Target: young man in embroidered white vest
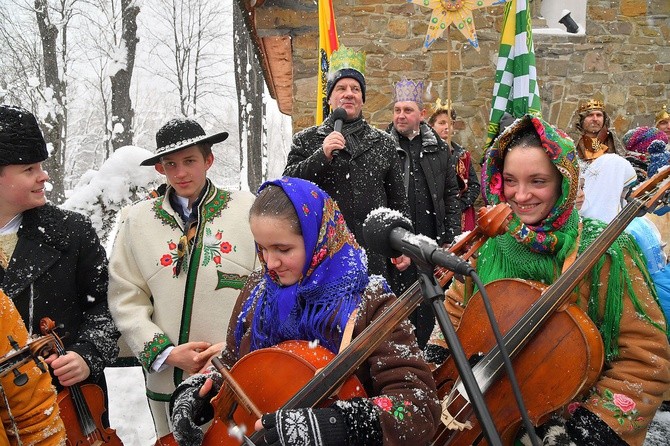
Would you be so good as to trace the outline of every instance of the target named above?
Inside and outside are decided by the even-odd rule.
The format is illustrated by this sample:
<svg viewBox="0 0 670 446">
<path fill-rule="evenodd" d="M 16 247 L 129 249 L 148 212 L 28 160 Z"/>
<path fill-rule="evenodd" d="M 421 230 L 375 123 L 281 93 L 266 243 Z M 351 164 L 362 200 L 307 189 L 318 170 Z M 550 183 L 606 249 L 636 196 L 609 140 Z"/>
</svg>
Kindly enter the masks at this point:
<svg viewBox="0 0 670 446">
<path fill-rule="evenodd" d="M 219 353 L 226 336 L 227 324 L 238 294 L 256 263 L 255 245 L 248 224 L 248 211 L 255 197 L 249 192 L 233 192 L 217 188 L 207 177 L 207 172 L 214 162 L 211 146 L 226 139 L 228 134 L 223 132 L 208 136 L 196 121 L 181 118 L 169 121 L 156 133 L 157 148 L 154 156 L 142 162 L 143 166 L 152 166 L 166 177 L 168 185 L 165 195 L 137 203 L 125 209 L 110 259 L 109 305 L 116 323 L 124 339 L 145 370 L 148 401 L 154 421 L 157 436 L 161 437 L 171 432 L 168 403 L 172 392 L 181 381 L 204 367 L 212 356 Z"/>
</svg>

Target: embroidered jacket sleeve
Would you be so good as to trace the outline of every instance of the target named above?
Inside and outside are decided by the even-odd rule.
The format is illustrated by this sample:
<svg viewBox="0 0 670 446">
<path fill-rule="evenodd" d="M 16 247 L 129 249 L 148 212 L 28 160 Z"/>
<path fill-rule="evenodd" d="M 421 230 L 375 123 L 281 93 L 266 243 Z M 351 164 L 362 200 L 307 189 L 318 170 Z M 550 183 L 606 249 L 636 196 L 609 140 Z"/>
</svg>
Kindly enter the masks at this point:
<svg viewBox="0 0 670 446">
<path fill-rule="evenodd" d="M 631 278 L 631 284 L 624 284 L 623 306 L 618 339 L 619 355 L 614 359 L 605 363 L 602 373 L 595 385 L 583 402 L 582 407 L 595 414 L 630 445 L 642 445 L 650 422 L 663 399 L 663 395 L 670 387 L 670 349 L 665 332 L 666 322 L 659 305 L 646 286 L 640 271 L 634 264 L 629 255 L 626 253 L 626 266 Z M 580 305 L 585 309 L 587 304 L 590 287 L 588 281 L 580 286 Z M 600 275 L 600 282 L 607 285 L 609 276 L 609 261 L 606 261 Z M 649 319 L 641 315 L 630 298 L 629 287 L 633 289 L 640 306 Z M 603 314 L 607 286 L 602 286 L 600 290 L 600 314 Z M 662 328 L 655 327 L 650 321 L 654 322 Z"/>
<path fill-rule="evenodd" d="M 126 216 L 119 227 L 110 259 L 110 278 L 108 296 L 110 310 L 116 324 L 131 349 L 147 372 L 153 372 L 152 365 L 158 356 L 168 347 L 174 345 L 160 327 L 152 321 L 153 307 L 151 292 L 142 274 L 133 251 L 131 247 L 134 241 L 129 237 L 130 217 Z"/>
<path fill-rule="evenodd" d="M 8 440 L 14 437 L 12 421 L 10 417 L 10 411 L 18 430 L 18 434 L 23 444 L 41 446 L 65 445 L 65 429 L 58 410 L 55 390 L 51 383 L 51 377 L 49 373 L 42 373 L 32 360 L 18 369 L 22 373 L 26 373 L 28 380 L 24 386 L 18 386 L 13 383 L 13 374 L 9 373 L 0 380 L 0 384 L 9 404 L 9 409 L 5 406 L 5 398 L 0 398 L 0 412 L 3 428 L 0 432 L 0 444 L 10 444 Z M 9 343 L 7 336 L 12 336 L 22 347 L 27 343 L 28 334 L 20 316 L 12 303 L 4 293 L 0 292 L 0 324 L 2 335 L 0 339 L 0 356 L 8 353 L 12 348 Z M 11 444 L 17 444 L 14 440 Z"/>
<path fill-rule="evenodd" d="M 318 131 L 319 127 L 313 127 L 304 130 L 294 135 L 289 153 L 287 159 L 287 163 L 284 171 L 284 175 L 306 179 L 318 183 L 318 177 L 321 171 L 330 163 L 322 149 L 324 136 L 320 135 Z"/>
<path fill-rule="evenodd" d="M 97 379 L 103 372 L 104 367 L 111 364 L 118 357 L 118 346 L 117 342 L 120 335 L 113 321 L 109 308 L 107 298 L 108 276 L 108 264 L 106 254 L 89 220 L 85 220 L 80 228 L 82 233 L 77 235 L 81 243 L 80 252 L 77 258 L 77 266 L 76 279 L 78 294 L 78 299 L 84 311 L 83 319 L 76 340 L 68 346 L 68 350 L 76 351 L 87 361 L 93 378 Z"/>
<path fill-rule="evenodd" d="M 359 426 L 359 432 L 349 432 L 350 444 L 360 445 L 375 444 L 374 438 L 368 438 L 372 433 L 370 429 L 366 429 L 366 420 L 378 418 L 384 445 L 426 444 L 432 438 L 440 418 L 440 408 L 432 374 L 417 345 L 412 326 L 408 320 L 403 320 L 395 329 L 374 351 L 357 373 L 368 393 L 367 404 L 343 401 L 336 405 L 340 408 L 345 408 L 350 412 L 345 414 L 350 431 L 352 426 Z M 384 294 L 378 282 L 372 281 L 364 297 L 362 308 L 354 330 L 354 338 L 397 299 L 393 294 Z"/>
</svg>

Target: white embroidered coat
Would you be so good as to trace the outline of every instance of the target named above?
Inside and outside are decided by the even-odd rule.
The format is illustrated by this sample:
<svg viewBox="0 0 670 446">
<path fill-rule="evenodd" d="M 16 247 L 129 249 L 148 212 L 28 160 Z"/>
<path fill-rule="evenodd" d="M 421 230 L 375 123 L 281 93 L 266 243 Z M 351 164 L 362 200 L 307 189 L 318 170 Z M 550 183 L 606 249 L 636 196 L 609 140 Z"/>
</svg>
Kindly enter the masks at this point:
<svg viewBox="0 0 670 446">
<path fill-rule="evenodd" d="M 225 340 L 228 322 L 237 298 L 256 262 L 255 244 L 248 223 L 248 213 L 255 196 L 248 192 L 230 192 L 216 188 L 208 181 L 206 192 L 199 207 L 200 217 L 193 245 L 184 262 L 185 267 L 177 275 L 178 243 L 184 232 L 184 224 L 166 197 L 162 197 L 137 203 L 126 210 L 114 244 L 110 262 L 109 307 L 123 338 L 147 372 L 147 395 L 151 400 L 167 402 L 177 384 L 187 377 L 182 370 L 171 367 L 156 373 L 151 366 L 156 359 L 167 347 L 193 341 L 221 342 Z M 173 193 L 170 187 L 166 194 Z"/>
</svg>

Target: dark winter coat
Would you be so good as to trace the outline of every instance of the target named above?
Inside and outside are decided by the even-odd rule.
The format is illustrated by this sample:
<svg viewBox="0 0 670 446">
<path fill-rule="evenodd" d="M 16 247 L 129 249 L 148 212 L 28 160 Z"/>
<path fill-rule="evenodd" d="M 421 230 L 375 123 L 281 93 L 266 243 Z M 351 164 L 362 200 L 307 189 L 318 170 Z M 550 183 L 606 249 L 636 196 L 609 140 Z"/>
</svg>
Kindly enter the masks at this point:
<svg viewBox="0 0 670 446">
<path fill-rule="evenodd" d="M 455 164 L 455 158 L 447 146 L 426 123 L 422 122 L 420 126 L 422 151 L 420 165 L 428 186 L 433 207 L 437 232 L 437 240 L 438 244 L 450 243 L 456 235 L 461 234 L 461 206 L 459 198 L 459 187 Z M 403 172 L 409 172 L 409 159 L 407 151 L 400 146 L 398 133 L 392 125 L 388 129 L 396 143 Z"/>
<path fill-rule="evenodd" d="M 379 207 L 387 207 L 408 215 L 408 206 L 395 143 L 387 134 L 371 126 L 361 119 L 344 123 L 342 131 L 347 143 L 344 149 L 331 162 L 326 158 L 322 146 L 325 137 L 333 131 L 333 124 L 327 118 L 322 125 L 308 128 L 294 135 L 285 170 L 284 175 L 302 178 L 313 182 L 323 189 L 337 202 L 349 228 L 354 234 L 359 244 L 367 248 L 363 235 L 362 226 L 369 212 Z M 370 274 L 382 274 L 388 277 L 393 267 L 384 257 L 368 250 L 368 266 Z"/>
<path fill-rule="evenodd" d="M 425 177 L 425 183 L 419 185 L 417 191 L 419 192 L 426 187 L 432 209 L 428 208 L 421 209 L 421 199 L 417 199 L 412 207 L 416 207 L 415 214 L 411 216 L 415 232 L 435 239 L 438 244 L 450 243 L 461 231 L 461 207 L 459 197 L 459 186 L 455 163 L 457 158 L 452 155 L 448 147 L 426 123 L 422 122 L 420 126 L 420 136 L 421 154 L 414 154 L 414 159 L 419 159 L 420 168 L 416 168 L 410 173 L 410 144 L 417 142 L 400 136 L 391 123 L 387 129 L 391 136 L 395 140 L 399 156 L 399 161 L 403 174 L 405 191 L 408 192 L 410 175 Z M 435 320 L 433 311 L 429 302 L 425 301 L 411 313 L 409 318 L 416 329 L 415 333 L 420 347 L 424 348 L 433 330 Z M 404 272 L 394 271 L 389 281 L 394 292 L 399 295 L 418 279 L 418 272 L 416 264 L 412 263 Z M 415 220 L 416 215 L 425 216 L 429 211 L 432 215 L 432 219 Z M 423 181 L 420 177 L 414 181 Z M 423 205 L 427 207 L 425 200 Z"/>
<path fill-rule="evenodd" d="M 481 190 L 480 181 L 471 158 L 469 159 L 469 168 L 467 174 L 467 184 L 459 185 L 460 190 L 466 189 L 459 196 L 461 212 L 470 207 L 473 206 L 480 195 Z M 457 160 L 464 159 L 468 154 L 465 148 L 452 141 L 451 145 L 453 149 L 453 154 L 456 156 Z"/>
<path fill-rule="evenodd" d="M 372 413 L 361 413 L 360 405 L 353 404 L 349 406 L 352 413 L 347 414 L 346 419 L 354 422 L 348 424 L 355 432 L 349 432 L 351 444 L 375 445 L 363 439 L 371 434 L 370 429 L 377 417 L 381 426 L 384 446 L 397 445 L 427 445 L 434 433 L 440 418 L 440 407 L 432 374 L 416 343 L 412 327 L 406 319 L 398 325 L 385 341 L 380 344 L 356 371 L 356 375 L 362 384 L 371 404 L 364 406 L 373 409 Z M 229 324 L 227 343 L 222 355 L 225 364 L 230 367 L 250 351 L 250 330 L 255 304 L 245 317 L 243 335 L 241 339 L 239 352 L 235 353 L 235 329 L 242 306 L 262 276 L 257 273 L 250 277 L 238 300 Z M 384 293 L 379 280 L 372 279 L 362 297 L 353 332 L 353 339 L 357 336 L 376 319 L 397 299 L 395 295 Z M 395 406 L 400 401 L 400 407 Z"/>
<path fill-rule="evenodd" d="M 0 267 L 0 279 L 1 287 L 14 303 L 30 331 L 35 334 L 40 334 L 39 321 L 45 316 L 64 326 L 58 330 L 63 337 L 66 350 L 77 352 L 87 363 L 90 369 L 92 381 L 100 381 L 103 377 L 103 368 L 114 360 L 118 353 L 117 341 L 119 334 L 112 320 L 107 303 L 107 287 L 108 279 L 106 254 L 89 220 L 81 214 L 63 210 L 49 204 L 23 212 L 22 223 L 18 232 L 18 241 L 6 272 Z M 33 303 L 32 316 L 30 311 L 31 299 Z"/>
</svg>

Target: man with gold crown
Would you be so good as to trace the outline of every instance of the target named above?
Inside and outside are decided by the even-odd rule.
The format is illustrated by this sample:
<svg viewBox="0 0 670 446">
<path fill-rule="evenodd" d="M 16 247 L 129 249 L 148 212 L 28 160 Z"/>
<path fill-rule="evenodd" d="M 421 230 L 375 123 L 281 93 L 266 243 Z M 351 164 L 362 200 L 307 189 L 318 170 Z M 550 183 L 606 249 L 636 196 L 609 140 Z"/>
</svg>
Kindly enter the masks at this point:
<svg viewBox="0 0 670 446">
<path fill-rule="evenodd" d="M 655 127 L 664 132 L 670 140 L 670 115 L 667 110 L 667 106 L 663 105 L 661 110 L 656 114 L 655 119 Z"/>
<path fill-rule="evenodd" d="M 584 200 L 579 211 L 581 216 L 600 220 L 609 223 L 614 219 L 625 203 L 624 198 L 628 191 L 637 181 L 637 175 L 632 165 L 621 154 L 625 153 L 623 146 L 616 136 L 609 129 L 610 119 L 605 110 L 604 102 L 593 98 L 579 107 L 578 113 L 579 117 L 576 127 L 582 134 L 577 145 L 577 150 L 580 161 L 580 175 L 583 179 Z"/>
<path fill-rule="evenodd" d="M 402 79 L 394 85 L 394 108 L 393 121 L 387 130 L 396 142 L 403 172 L 404 187 L 408 197 L 410 216 L 415 232 L 427 236 L 441 245 L 451 243 L 456 235 L 461 233 L 461 210 L 459 198 L 459 187 L 455 164 L 456 159 L 447 145 L 424 120 L 426 115 L 424 104 L 424 82 Z M 424 302 L 410 317 L 416 328 L 416 334 L 419 345 L 422 349 L 430 337 L 434 324 L 434 317 L 429 302 Z M 402 292 L 417 280 L 417 269 L 413 264 L 405 271 L 392 278 L 392 287 L 396 293 Z"/>
<path fill-rule="evenodd" d="M 332 53 L 326 88 L 326 97 L 332 110 L 343 108 L 347 116 L 341 118 L 341 131 L 334 128 L 339 114 L 333 113 L 319 125 L 308 128 L 294 135 L 284 175 L 302 178 L 314 182 L 336 200 L 349 226 L 359 243 L 366 248 L 363 233 L 363 223 L 370 212 L 379 207 L 387 207 L 408 215 L 408 207 L 396 145 L 388 134 L 370 126 L 363 117 L 362 112 L 366 96 L 365 65 L 365 54 L 342 46 Z M 410 265 L 409 257 L 401 256 L 395 262 L 395 267 L 381 255 L 367 250 L 369 274 L 380 274 L 389 279 L 395 274 L 395 268 L 403 270 Z"/>
<path fill-rule="evenodd" d="M 580 131 L 581 136 L 577 144 L 577 150 L 579 158 L 583 160 L 589 160 L 594 159 L 602 153 L 616 153 L 622 156 L 626 153 L 622 143 L 610 129 L 611 120 L 605 109 L 605 104 L 600 100 L 594 98 L 579 106 L 575 126 Z"/>
</svg>

